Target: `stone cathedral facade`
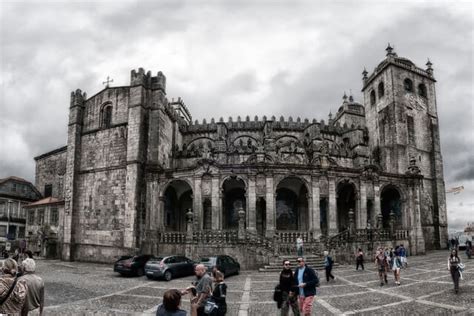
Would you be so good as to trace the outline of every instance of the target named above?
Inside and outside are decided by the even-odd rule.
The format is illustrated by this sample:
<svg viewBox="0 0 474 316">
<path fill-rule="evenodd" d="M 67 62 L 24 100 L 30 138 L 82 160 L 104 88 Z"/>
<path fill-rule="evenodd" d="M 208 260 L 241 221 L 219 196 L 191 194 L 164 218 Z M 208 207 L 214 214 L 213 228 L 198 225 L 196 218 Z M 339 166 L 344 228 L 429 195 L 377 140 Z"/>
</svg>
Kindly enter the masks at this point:
<svg viewBox="0 0 474 316">
<path fill-rule="evenodd" d="M 404 243 L 412 254 L 446 246 L 447 232 L 446 206 L 434 76 L 430 61 L 423 70 L 406 58 L 399 57 L 389 45 L 384 60 L 370 73 L 364 70 L 362 81 L 363 102 L 344 96 L 337 113 L 326 120 L 274 117 L 242 117 L 195 122 L 182 99 L 167 99 L 165 74 L 132 70 L 129 86 L 107 87 L 89 98 L 80 90 L 71 93 L 67 146 L 37 157 L 37 184 L 52 184 L 54 192 L 64 198 L 64 212 L 61 216 L 60 251 L 63 260 L 111 261 L 117 255 L 134 252 L 165 253 L 185 253 L 192 257 L 219 252 L 236 256 L 243 265 L 249 267 L 265 262 L 269 256 L 291 248 L 298 234 L 304 237 L 308 251 L 341 245 L 367 245 L 377 243 Z M 63 172 L 57 173 L 54 166 L 62 166 Z"/>
</svg>

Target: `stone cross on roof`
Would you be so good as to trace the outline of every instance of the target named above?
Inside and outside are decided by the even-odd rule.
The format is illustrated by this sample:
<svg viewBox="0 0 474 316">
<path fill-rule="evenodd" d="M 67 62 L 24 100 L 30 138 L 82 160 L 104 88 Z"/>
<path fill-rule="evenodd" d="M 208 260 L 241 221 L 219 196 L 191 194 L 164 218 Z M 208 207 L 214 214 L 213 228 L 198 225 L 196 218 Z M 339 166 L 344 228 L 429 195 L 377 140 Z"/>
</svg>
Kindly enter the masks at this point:
<svg viewBox="0 0 474 316">
<path fill-rule="evenodd" d="M 101 84 L 105 84 L 106 86 L 107 89 L 109 87 L 109 83 L 113 82 L 113 79 L 109 79 L 111 78 L 108 76 L 106 81 L 105 81 Z"/>
</svg>

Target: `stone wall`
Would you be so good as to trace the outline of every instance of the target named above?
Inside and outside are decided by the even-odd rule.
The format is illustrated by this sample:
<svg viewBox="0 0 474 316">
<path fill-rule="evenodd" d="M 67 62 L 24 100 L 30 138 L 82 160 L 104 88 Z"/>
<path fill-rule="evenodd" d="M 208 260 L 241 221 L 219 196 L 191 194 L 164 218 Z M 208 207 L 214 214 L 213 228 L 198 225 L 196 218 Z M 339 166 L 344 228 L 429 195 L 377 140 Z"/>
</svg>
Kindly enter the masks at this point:
<svg viewBox="0 0 474 316">
<path fill-rule="evenodd" d="M 65 146 L 57 149 L 49 153 L 39 156 L 35 158 L 36 163 L 35 186 L 44 197 L 45 193 L 45 185 L 52 185 L 52 196 L 60 199 L 64 199 L 64 185 L 66 169 L 66 165 L 67 147 Z"/>
</svg>

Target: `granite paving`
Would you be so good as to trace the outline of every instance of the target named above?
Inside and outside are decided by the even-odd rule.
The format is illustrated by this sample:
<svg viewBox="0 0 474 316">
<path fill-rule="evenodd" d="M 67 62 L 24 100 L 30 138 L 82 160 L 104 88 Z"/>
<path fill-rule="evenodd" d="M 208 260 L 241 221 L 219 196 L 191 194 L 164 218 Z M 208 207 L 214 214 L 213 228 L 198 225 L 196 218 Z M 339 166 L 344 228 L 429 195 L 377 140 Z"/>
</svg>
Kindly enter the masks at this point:
<svg viewBox="0 0 474 316">
<path fill-rule="evenodd" d="M 401 272 L 401 286 L 395 285 L 392 272 L 388 274 L 388 284 L 380 286 L 374 264 L 367 262 L 364 270 L 355 271 L 355 265 L 339 265 L 332 273 L 337 277 L 335 281 L 326 282 L 323 271 L 318 271 L 321 281 L 321 285 L 315 298 L 312 315 L 474 315 L 474 261 L 461 257 L 466 266 L 458 295 L 454 292 L 451 278 L 446 266 L 448 251 L 434 251 L 422 256 L 409 257 L 409 266 Z M 45 315 L 154 315 L 164 292 L 170 288 L 184 289 L 194 280 L 193 276 L 175 279 L 168 282 L 161 280 L 149 280 L 145 277 L 123 277 L 113 272 L 112 265 L 75 262 L 63 262 L 55 260 L 37 260 L 37 274 L 44 279 L 46 288 Z M 278 272 L 262 273 L 255 271 L 241 271 L 240 275 L 225 278 L 228 288 L 227 302 L 228 308 L 227 315 L 234 316 L 276 316 L 281 314 L 272 299 L 274 286 L 278 283 Z M 190 311 L 189 299 L 186 295 L 182 301 L 181 308 Z"/>
</svg>

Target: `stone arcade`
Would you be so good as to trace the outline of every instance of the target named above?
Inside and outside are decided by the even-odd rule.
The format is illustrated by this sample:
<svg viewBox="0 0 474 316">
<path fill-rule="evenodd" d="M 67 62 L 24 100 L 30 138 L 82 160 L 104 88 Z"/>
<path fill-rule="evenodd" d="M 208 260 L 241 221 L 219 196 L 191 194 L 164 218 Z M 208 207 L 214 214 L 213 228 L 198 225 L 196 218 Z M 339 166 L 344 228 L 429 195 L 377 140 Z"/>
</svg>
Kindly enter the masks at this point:
<svg viewBox="0 0 474 316">
<path fill-rule="evenodd" d="M 426 69 L 417 68 L 409 59 L 399 57 L 388 45 L 386 57 L 371 74 L 364 70 L 362 79 L 363 105 L 345 95 L 337 113 L 326 121 L 269 117 L 243 117 L 195 122 L 181 98 L 169 101 L 166 96 L 166 77 L 159 71 L 156 76 L 141 69 L 132 71 L 130 86 L 108 87 L 89 98 L 80 89 L 71 94 L 67 148 L 37 158 L 37 182 L 54 174 L 47 161 L 65 160 L 65 173 L 57 180 L 50 180 L 54 192 L 59 180 L 64 189 L 65 210 L 61 218 L 61 257 L 66 260 L 111 261 L 115 256 L 136 251 L 156 253 L 183 252 L 192 257 L 219 252 L 234 255 L 247 268 L 267 262 L 270 256 L 290 251 L 298 234 L 303 237 L 308 251 L 318 251 L 323 247 L 364 245 L 370 249 L 377 243 L 404 242 L 412 254 L 445 246 L 447 235 L 446 207 L 435 88 L 432 65 L 428 60 Z"/>
</svg>

